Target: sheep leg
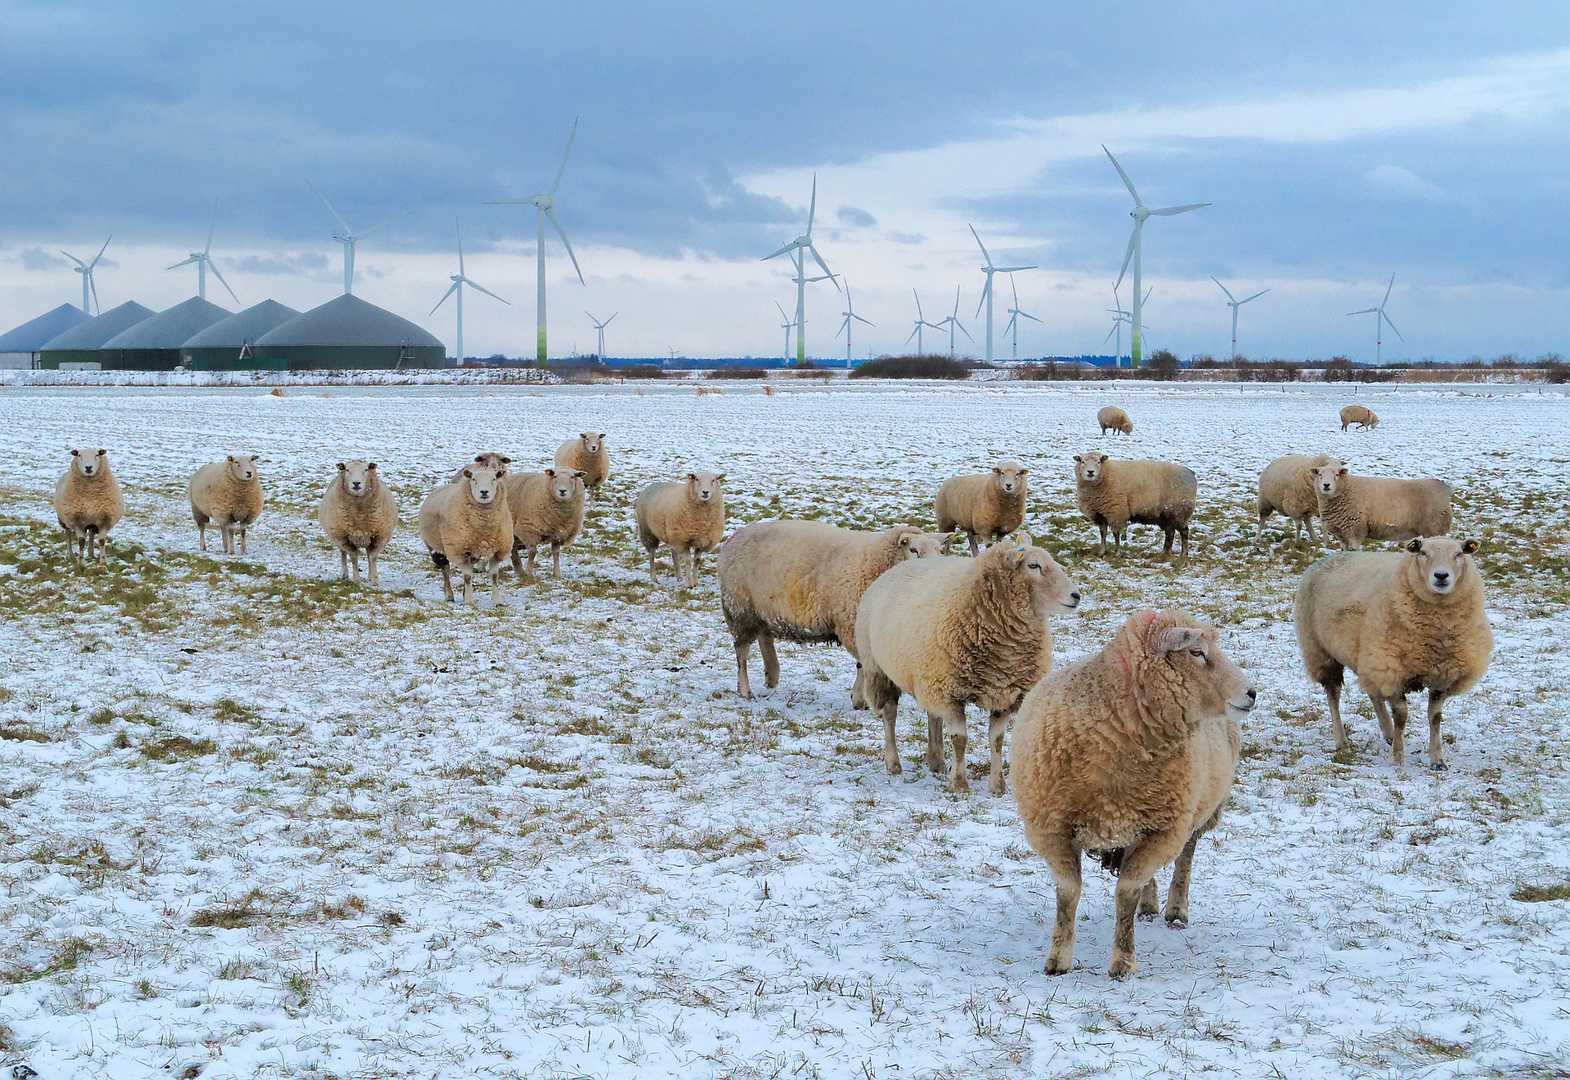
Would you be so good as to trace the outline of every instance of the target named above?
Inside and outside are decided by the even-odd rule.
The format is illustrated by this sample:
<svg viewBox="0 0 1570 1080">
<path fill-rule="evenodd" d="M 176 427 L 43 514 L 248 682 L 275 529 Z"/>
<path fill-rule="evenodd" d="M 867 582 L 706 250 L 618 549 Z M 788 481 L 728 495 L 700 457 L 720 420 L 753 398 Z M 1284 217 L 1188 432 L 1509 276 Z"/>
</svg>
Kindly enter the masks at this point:
<svg viewBox="0 0 1570 1080">
<path fill-rule="evenodd" d="M 1186 558 L 1188 554 L 1189 536 L 1189 529 L 1186 524 L 1182 524 L 1177 527 L 1182 542 L 1181 547 L 1181 557 Z"/>
<path fill-rule="evenodd" d="M 1116 922 L 1113 940 L 1113 954 L 1108 973 L 1113 979 L 1126 979 L 1136 970 L 1137 964 L 1134 948 L 1135 918 L 1146 883 L 1151 881 L 1159 868 L 1173 861 L 1181 852 L 1187 838 L 1171 830 L 1147 835 L 1125 850 L 1115 891 Z"/>
<path fill-rule="evenodd" d="M 648 557 L 649 570 L 652 582 L 658 586 L 658 579 L 656 571 L 655 558 L 655 552 L 658 548 L 646 548 L 646 552 Z"/>
<path fill-rule="evenodd" d="M 1186 928 L 1189 920 L 1188 897 L 1191 878 L 1192 861 L 1200 838 L 1209 828 L 1200 828 L 1192 834 L 1175 862 L 1164 914 L 1168 924 L 1177 928 Z"/>
<path fill-rule="evenodd" d="M 500 555 L 493 555 L 489 564 L 489 574 L 491 585 L 491 596 L 493 607 L 501 604 L 500 584 L 503 561 Z"/>
<path fill-rule="evenodd" d="M 1394 741 L 1394 733 L 1388 709 L 1384 700 L 1380 695 L 1370 691 L 1369 696 L 1381 729 L 1382 734 L 1388 745 Z"/>
<path fill-rule="evenodd" d="M 942 723 L 940 719 L 929 713 L 927 728 L 927 752 L 926 763 L 929 770 L 935 776 L 942 774 L 947 766 L 942 738 Z"/>
<path fill-rule="evenodd" d="M 967 532 L 967 535 L 969 543 L 970 553 L 972 557 L 976 557 L 979 551 L 977 536 L 975 532 Z"/>
<path fill-rule="evenodd" d="M 352 553 L 351 561 L 353 569 L 353 580 L 356 585 L 360 585 L 362 581 L 360 563 L 360 552 L 358 548 L 355 548 Z M 369 563 L 370 556 L 368 554 L 367 559 Z"/>
<path fill-rule="evenodd" d="M 734 643 L 738 670 L 737 683 L 738 695 L 746 700 L 754 697 L 748 676 L 747 667 L 750 652 L 751 640 L 738 637 Z"/>
<path fill-rule="evenodd" d="M 67 528 L 62 523 L 62 531 L 65 541 L 68 558 L 76 557 L 78 553 L 78 538 L 72 530 Z"/>
<path fill-rule="evenodd" d="M 367 562 L 368 583 L 373 587 L 379 586 L 379 580 L 377 568 L 377 552 L 373 549 L 368 549 L 366 558 Z"/>
<path fill-rule="evenodd" d="M 247 533 L 247 526 L 243 524 L 239 528 L 239 554 L 244 555 L 247 553 L 246 543 Z"/>
<path fill-rule="evenodd" d="M 455 602 L 455 596 L 452 581 L 450 561 L 444 561 L 440 568 L 442 573 L 444 586 L 445 598 L 448 602 Z"/>
<path fill-rule="evenodd" d="M 202 521 L 197 522 L 199 533 L 199 550 L 205 552 L 207 549 L 205 538 L 205 533 L 206 523 Z"/>
<path fill-rule="evenodd" d="M 233 554 L 233 546 L 232 525 L 222 524 L 219 527 L 222 548 L 224 555 Z"/>
<path fill-rule="evenodd" d="M 511 560 L 515 573 L 521 582 L 524 576 L 524 568 L 521 557 L 523 549 L 523 545 L 522 541 L 515 538 L 511 550 Z"/>
<path fill-rule="evenodd" d="M 1082 888 L 1081 867 L 1081 855 L 1065 837 L 1053 836 L 1033 845 L 1042 853 L 1048 864 L 1055 881 L 1056 890 L 1056 918 L 1044 972 L 1049 975 L 1061 975 L 1072 969 L 1075 940 L 1075 919 Z"/>
<path fill-rule="evenodd" d="M 472 562 L 466 560 L 459 568 L 462 584 L 462 597 L 465 604 L 474 604 L 473 580 L 474 570 Z"/>
<path fill-rule="evenodd" d="M 699 575 L 699 564 L 701 553 L 697 548 L 690 548 L 688 554 L 689 588 L 696 589 L 698 585 Z"/>
<path fill-rule="evenodd" d="M 988 785 L 990 793 L 996 796 L 1003 795 L 1007 789 L 1003 771 L 1003 742 L 1013 713 L 998 711 L 992 711 L 989 717 L 988 735 L 990 758 Z"/>
<path fill-rule="evenodd" d="M 1408 706 L 1404 695 L 1397 695 L 1388 700 L 1391 714 L 1392 734 L 1391 744 L 1393 763 L 1398 766 L 1404 765 L 1404 732 L 1408 717 Z"/>
<path fill-rule="evenodd" d="M 1272 509 L 1262 506 L 1259 508 L 1253 547 L 1257 548 L 1261 546 L 1263 524 L 1270 515 Z"/>
<path fill-rule="evenodd" d="M 864 670 L 858 660 L 856 673 L 850 692 L 852 708 L 858 711 L 869 707 L 865 686 L 865 675 Z"/>
<path fill-rule="evenodd" d="M 1153 876 L 1141 889 L 1137 911 L 1137 915 L 1143 919 L 1153 919 L 1159 912 L 1159 894 L 1155 879 Z"/>
<path fill-rule="evenodd" d="M 949 714 L 941 718 L 943 729 L 952 743 L 954 758 L 950 771 L 948 786 L 950 791 L 957 793 L 968 793 L 969 785 L 966 767 L 966 754 L 968 743 L 963 703 L 956 705 L 951 705 Z M 1001 781 L 1001 769 L 997 777 Z"/>
<path fill-rule="evenodd" d="M 1108 532 L 1107 525 L 1103 522 L 1098 522 L 1098 526 L 1100 531 L 1100 544 L 1096 555 L 1101 556 L 1105 554 L 1106 541 Z"/>
<path fill-rule="evenodd" d="M 1172 526 L 1162 526 L 1164 537 L 1163 554 L 1171 554 L 1176 528 Z"/>
<path fill-rule="evenodd" d="M 1445 697 L 1444 693 L 1436 689 L 1430 689 L 1428 702 L 1429 736 L 1428 752 L 1430 767 L 1436 770 L 1444 770 L 1448 767 L 1444 761 L 1443 756 L 1441 733 L 1442 716 L 1441 712 Z"/>
<path fill-rule="evenodd" d="M 560 564 L 561 544 L 553 542 L 552 550 L 553 564 L 553 580 L 559 581 L 561 578 Z"/>
<path fill-rule="evenodd" d="M 527 547 L 527 551 L 528 557 L 524 568 L 531 579 L 537 578 L 536 567 L 536 558 L 538 550 L 538 544 Z"/>
<path fill-rule="evenodd" d="M 898 694 L 882 705 L 880 710 L 883 723 L 885 744 L 884 751 L 886 769 L 890 776 L 902 774 L 902 764 L 899 756 L 896 739 L 896 721 L 898 706 Z"/>
<path fill-rule="evenodd" d="M 1331 720 L 1331 728 L 1336 750 L 1348 749 L 1350 742 L 1340 714 L 1340 700 L 1341 682 L 1339 676 L 1334 683 L 1324 683 Z"/>
<path fill-rule="evenodd" d="M 346 549 L 340 547 L 340 580 L 347 580 L 349 577 L 348 562 L 348 558 Z"/>
<path fill-rule="evenodd" d="M 780 667 L 772 634 L 766 629 L 760 632 L 759 639 L 760 650 L 764 661 L 766 687 L 770 689 L 776 688 L 779 684 L 780 678 Z"/>
</svg>

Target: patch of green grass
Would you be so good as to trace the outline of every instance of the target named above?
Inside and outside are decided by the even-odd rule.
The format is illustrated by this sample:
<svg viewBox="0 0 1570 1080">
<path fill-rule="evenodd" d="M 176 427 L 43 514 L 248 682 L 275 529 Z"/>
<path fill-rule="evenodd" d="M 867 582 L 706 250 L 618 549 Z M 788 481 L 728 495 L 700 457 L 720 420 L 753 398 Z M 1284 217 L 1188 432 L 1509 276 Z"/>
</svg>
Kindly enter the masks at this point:
<svg viewBox="0 0 1570 1080">
<path fill-rule="evenodd" d="M 1512 891 L 1511 898 L 1519 902 L 1528 903 L 1535 903 L 1570 899 L 1570 882 L 1545 886 L 1532 884 L 1524 884 Z"/>
<path fill-rule="evenodd" d="M 179 761 L 214 753 L 218 749 L 214 740 L 205 738 L 195 740 L 183 735 L 169 735 L 159 739 L 144 742 L 139 749 L 140 754 L 149 760 L 164 763 Z"/>
<path fill-rule="evenodd" d="M 19 742 L 46 743 L 52 741 L 48 735 L 29 725 L 16 723 L 0 724 L 0 739 Z"/>
<path fill-rule="evenodd" d="M 45 963 L 29 968 L 22 967 L 0 971 L 0 982 L 13 985 L 51 976 L 76 969 L 84 957 L 93 951 L 94 945 L 83 938 L 73 937 L 61 943 Z"/>
<path fill-rule="evenodd" d="M 189 920 L 191 926 L 231 929 L 249 926 L 266 917 L 267 913 L 259 903 L 263 896 L 261 889 L 253 889 L 242 897 L 198 910 Z"/>
</svg>

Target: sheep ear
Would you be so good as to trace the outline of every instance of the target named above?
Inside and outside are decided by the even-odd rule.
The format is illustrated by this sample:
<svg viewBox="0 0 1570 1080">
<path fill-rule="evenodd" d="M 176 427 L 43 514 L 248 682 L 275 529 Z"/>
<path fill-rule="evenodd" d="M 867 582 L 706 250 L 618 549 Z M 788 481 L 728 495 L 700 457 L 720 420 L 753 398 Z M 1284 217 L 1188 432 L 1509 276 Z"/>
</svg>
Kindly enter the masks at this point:
<svg viewBox="0 0 1570 1080">
<path fill-rule="evenodd" d="M 1423 543 L 1421 538 L 1413 538 L 1405 547 L 1406 551 L 1416 554 L 1422 551 Z"/>
<path fill-rule="evenodd" d="M 577 470 L 573 470 L 573 477 L 581 479 L 586 476 L 586 472 L 582 470 Z"/>
<path fill-rule="evenodd" d="M 1337 470 L 1337 475 L 1344 476 L 1348 474 L 1349 470 L 1347 466 L 1344 465 Z"/>
<path fill-rule="evenodd" d="M 546 468 L 544 471 L 547 476 L 554 478 L 556 474 L 554 468 Z"/>
<path fill-rule="evenodd" d="M 495 475 L 496 479 L 502 479 L 507 475 L 507 471 L 505 467 L 497 468 Z"/>
<path fill-rule="evenodd" d="M 337 470 L 341 473 L 346 471 L 346 464 L 340 461 L 337 465 Z"/>
<path fill-rule="evenodd" d="M 473 479 L 473 472 L 468 468 L 462 469 L 462 475 L 470 479 Z"/>
<path fill-rule="evenodd" d="M 503 465 L 510 464 L 512 460 L 510 457 L 504 456 L 499 456 L 499 459 Z"/>
<path fill-rule="evenodd" d="M 1172 627 L 1160 633 L 1153 644 L 1158 652 L 1170 653 L 1185 650 L 1199 643 L 1204 637 L 1203 631 L 1193 627 Z"/>
<path fill-rule="evenodd" d="M 715 481 L 720 482 L 724 481 L 726 477 L 726 473 L 720 473 L 715 476 Z"/>
<path fill-rule="evenodd" d="M 477 454 L 473 460 L 476 463 L 481 463 L 484 461 L 485 455 L 483 454 Z"/>
<path fill-rule="evenodd" d="M 994 474 L 1001 475 L 1002 470 L 1000 466 L 995 466 L 991 469 Z"/>
<path fill-rule="evenodd" d="M 374 461 L 367 464 L 367 471 L 373 471 L 377 469 L 377 465 Z"/>
<path fill-rule="evenodd" d="M 1027 474 L 1029 470 L 1026 467 L 1020 466 L 1017 471 L 1018 475 L 1023 476 Z"/>
<path fill-rule="evenodd" d="M 1080 462 L 1083 460 L 1081 455 L 1076 454 L 1072 459 L 1076 462 Z"/>
<path fill-rule="evenodd" d="M 227 461 L 231 463 L 235 461 L 235 457 L 231 454 L 232 455 L 227 455 Z"/>
<path fill-rule="evenodd" d="M 76 449 L 72 449 L 70 454 L 74 457 L 80 456 L 80 452 Z"/>
<path fill-rule="evenodd" d="M 106 456 L 107 452 L 106 448 L 99 448 L 97 452 L 99 457 Z"/>
<path fill-rule="evenodd" d="M 606 437 L 606 433 L 600 432 L 602 433 L 598 433 L 598 438 L 602 440 Z"/>
<path fill-rule="evenodd" d="M 688 472 L 686 479 L 689 481 L 696 481 L 697 477 L 695 472 Z"/>
<path fill-rule="evenodd" d="M 1476 553 L 1480 550 L 1480 542 L 1473 540 L 1467 540 L 1463 542 L 1461 549 L 1463 554 L 1468 555 L 1472 555 Z"/>
</svg>

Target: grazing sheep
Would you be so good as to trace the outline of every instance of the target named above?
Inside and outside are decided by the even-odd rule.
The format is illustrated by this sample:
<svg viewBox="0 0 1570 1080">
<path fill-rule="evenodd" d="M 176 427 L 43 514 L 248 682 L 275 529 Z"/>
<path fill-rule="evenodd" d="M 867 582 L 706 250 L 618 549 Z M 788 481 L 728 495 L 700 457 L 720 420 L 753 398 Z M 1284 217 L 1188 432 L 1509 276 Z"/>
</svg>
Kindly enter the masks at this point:
<svg viewBox="0 0 1570 1080">
<path fill-rule="evenodd" d="M 105 449 L 72 450 L 69 467 L 57 482 L 53 505 L 66 542 L 68 555 L 77 554 L 84 563 L 92 560 L 96 541 L 98 561 L 105 564 L 107 534 L 124 515 L 123 495 L 110 467 Z"/>
<path fill-rule="evenodd" d="M 320 505 L 319 520 L 329 540 L 340 552 L 341 578 L 348 580 L 351 559 L 353 564 L 353 580 L 358 585 L 361 581 L 359 556 L 362 551 L 366 554 L 368 577 L 371 586 L 379 586 L 378 556 L 391 539 L 397 525 L 398 509 L 391 492 L 382 481 L 375 463 L 355 460 L 337 465 L 338 474 L 329 484 Z"/>
<path fill-rule="evenodd" d="M 1437 479 L 1410 480 L 1353 476 L 1344 464 L 1333 462 L 1312 469 L 1321 526 L 1328 540 L 1335 539 L 1348 551 L 1361 547 L 1365 539 L 1386 540 L 1401 543 L 1416 537 L 1445 535 L 1452 525 L 1449 484 Z"/>
<path fill-rule="evenodd" d="M 1102 652 L 1080 659 L 1042 680 L 1022 703 L 1010 744 L 1015 794 L 1028 843 L 1047 860 L 1056 884 L 1056 921 L 1044 972 L 1057 976 L 1072 967 L 1083 852 L 1091 853 L 1117 874 L 1115 927 L 1109 975 L 1126 979 L 1136 968 L 1133 937 L 1135 913 L 1153 915 L 1157 912 L 1156 871 L 1176 861 L 1164 913 L 1169 924 L 1187 926 L 1191 864 L 1199 838 L 1217 824 L 1233 784 L 1240 750 L 1239 717 L 1251 710 L 1257 695 L 1248 678 L 1217 646 L 1216 631 L 1181 611 L 1142 612 L 1125 621 Z"/>
<path fill-rule="evenodd" d="M 1363 429 L 1377 428 L 1379 421 L 1377 415 L 1367 408 L 1359 405 L 1349 405 L 1340 410 L 1341 430 L 1345 431 L 1353 424 L 1357 424 Z"/>
<path fill-rule="evenodd" d="M 1027 490 L 1027 468 L 1014 461 L 1003 461 L 988 473 L 952 477 L 941 485 L 936 497 L 935 510 L 938 531 L 945 533 L 958 529 L 966 532 L 972 557 L 978 553 L 978 535 L 990 543 L 1015 531 L 1023 523 Z"/>
<path fill-rule="evenodd" d="M 446 600 L 454 601 L 451 572 L 455 565 L 462 578 L 464 603 L 474 603 L 473 578 L 482 566 L 491 579 L 492 604 L 500 604 L 500 567 L 512 549 L 514 537 L 505 483 L 506 470 L 476 464 L 461 471 L 462 481 L 437 487 L 422 503 L 418 516 L 419 531 L 436 567 L 442 571 Z"/>
<path fill-rule="evenodd" d="M 1441 734 L 1442 704 L 1474 687 L 1488 667 L 1494 642 L 1486 616 L 1484 587 L 1473 557 L 1479 544 L 1442 536 L 1412 539 L 1401 552 L 1336 553 L 1319 560 L 1304 574 L 1296 595 L 1294 619 L 1304 664 L 1310 678 L 1325 688 L 1337 750 L 1349 746 L 1338 703 L 1345 669 L 1350 667 L 1369 696 L 1397 767 L 1404 764 L 1404 731 L 1408 715 L 1406 693 L 1423 688 L 1428 689 L 1429 765 L 1444 770 Z"/>
<path fill-rule="evenodd" d="M 1189 534 L 1188 524 L 1196 506 L 1197 482 L 1194 473 L 1185 467 L 1160 461 L 1134 460 L 1114 460 L 1099 452 L 1091 451 L 1074 457 L 1078 505 L 1082 514 L 1100 529 L 1101 540 L 1097 555 L 1104 555 L 1106 535 L 1110 529 L 1115 541 L 1115 553 L 1120 554 L 1122 538 L 1130 523 L 1158 525 L 1164 533 L 1163 553 L 1171 553 L 1175 533 L 1182 536 L 1182 555 L 1186 556 Z"/>
<path fill-rule="evenodd" d="M 585 492 L 581 471 L 557 467 L 540 473 L 509 473 L 504 482 L 512 520 L 513 539 L 511 551 L 512 564 L 520 580 L 526 575 L 521 555 L 527 553 L 527 576 L 534 579 L 536 551 L 542 543 L 550 543 L 552 550 L 554 580 L 560 580 L 560 551 L 577 538 L 584 522 Z"/>
<path fill-rule="evenodd" d="M 1115 406 L 1107 406 L 1098 411 L 1097 418 L 1103 436 L 1109 429 L 1127 435 L 1132 435 L 1133 426 L 1131 421 L 1124 410 Z"/>
<path fill-rule="evenodd" d="M 723 537 L 725 515 L 722 484 L 726 474 L 703 471 L 688 473 L 684 482 L 657 482 L 649 484 L 637 496 L 634 509 L 640 542 L 648 556 L 651 579 L 658 585 L 654 556 L 661 542 L 672 548 L 674 571 L 678 578 L 683 578 L 681 558 L 683 551 L 689 555 L 689 568 L 684 578 L 688 588 L 697 588 L 699 555 L 719 545 Z"/>
<path fill-rule="evenodd" d="M 228 455 L 225 462 L 205 464 L 193 474 L 188 486 L 193 516 L 199 530 L 199 549 L 206 552 L 205 530 L 210 522 L 219 528 L 225 554 L 236 554 L 235 529 L 239 532 L 238 554 L 246 554 L 247 528 L 255 522 L 264 505 L 259 473 L 255 463 L 261 459 L 254 455 Z"/>
<path fill-rule="evenodd" d="M 456 483 L 463 479 L 464 470 L 477 465 L 496 470 L 503 469 L 506 465 L 510 464 L 512 459 L 499 453 L 491 452 L 485 452 L 476 455 L 472 462 L 459 467 L 447 483 Z"/>
<path fill-rule="evenodd" d="M 903 560 L 939 554 L 944 538 L 907 525 L 872 533 L 847 530 L 816 521 L 786 520 L 753 523 L 735 531 L 719 550 L 716 572 L 724 616 L 736 648 L 739 696 L 753 698 L 746 666 L 752 642 L 758 639 L 764 662 L 766 687 L 775 688 L 779 681 L 779 665 L 774 646 L 775 637 L 798 643 L 839 643 L 855 658 L 855 620 L 858 605 L 867 587 L 890 567 Z M 852 692 L 853 704 L 862 699 L 860 671 Z"/>
<path fill-rule="evenodd" d="M 1291 455 L 1275 459 L 1261 472 L 1258 483 L 1257 519 L 1254 546 L 1260 546 L 1264 521 L 1274 512 L 1278 512 L 1292 521 L 1294 528 L 1294 543 L 1298 542 L 1305 525 L 1311 542 L 1321 539 L 1315 530 L 1314 520 L 1318 513 L 1318 501 L 1312 468 L 1328 465 L 1340 466 L 1341 462 L 1325 454 L 1320 454 L 1311 458 L 1301 455 Z"/>
<path fill-rule="evenodd" d="M 1001 745 L 1009 722 L 1028 690 L 1052 668 L 1052 637 L 1045 617 L 1052 611 L 1074 611 L 1081 597 L 1065 573 L 1044 549 L 1012 541 L 995 545 L 977 559 L 938 557 L 898 563 L 868 586 L 857 611 L 855 634 L 867 702 L 882 713 L 885 739 L 885 763 L 890 775 L 902 772 L 895 737 L 895 723 L 900 695 L 908 692 L 928 714 L 927 767 L 938 776 L 945 766 L 942 733 L 948 732 L 955 754 L 947 785 L 954 792 L 968 791 L 965 705 L 973 702 L 989 713 L 990 791 L 997 796 L 1005 791 Z"/>
<path fill-rule="evenodd" d="M 582 472 L 585 486 L 592 501 L 596 501 L 601 487 L 608 476 L 608 452 L 604 444 L 605 433 L 585 432 L 561 445 L 555 453 L 554 464 L 557 469 L 574 469 Z"/>
</svg>

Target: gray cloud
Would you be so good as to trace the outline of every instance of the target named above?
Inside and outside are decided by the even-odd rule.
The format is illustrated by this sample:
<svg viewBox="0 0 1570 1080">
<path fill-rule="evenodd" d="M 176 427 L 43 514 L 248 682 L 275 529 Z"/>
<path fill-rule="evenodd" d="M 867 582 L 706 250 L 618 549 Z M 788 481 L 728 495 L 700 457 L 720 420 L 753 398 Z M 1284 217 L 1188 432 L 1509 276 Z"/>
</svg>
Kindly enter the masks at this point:
<svg viewBox="0 0 1570 1080">
<path fill-rule="evenodd" d="M 19 252 L 18 260 L 24 268 L 30 271 L 53 270 L 64 268 L 72 265 L 65 259 L 47 252 L 37 247 L 31 247 Z"/>
<path fill-rule="evenodd" d="M 862 209 L 848 205 L 838 207 L 836 214 L 837 218 L 842 225 L 849 227 L 871 227 L 877 224 L 876 218 L 868 212 Z"/>
<path fill-rule="evenodd" d="M 249 255 L 239 259 L 225 260 L 225 264 L 240 272 L 264 275 L 305 276 L 328 267 L 330 261 L 325 254 L 310 252 L 296 255 L 277 253 L 269 255 Z"/>
</svg>

